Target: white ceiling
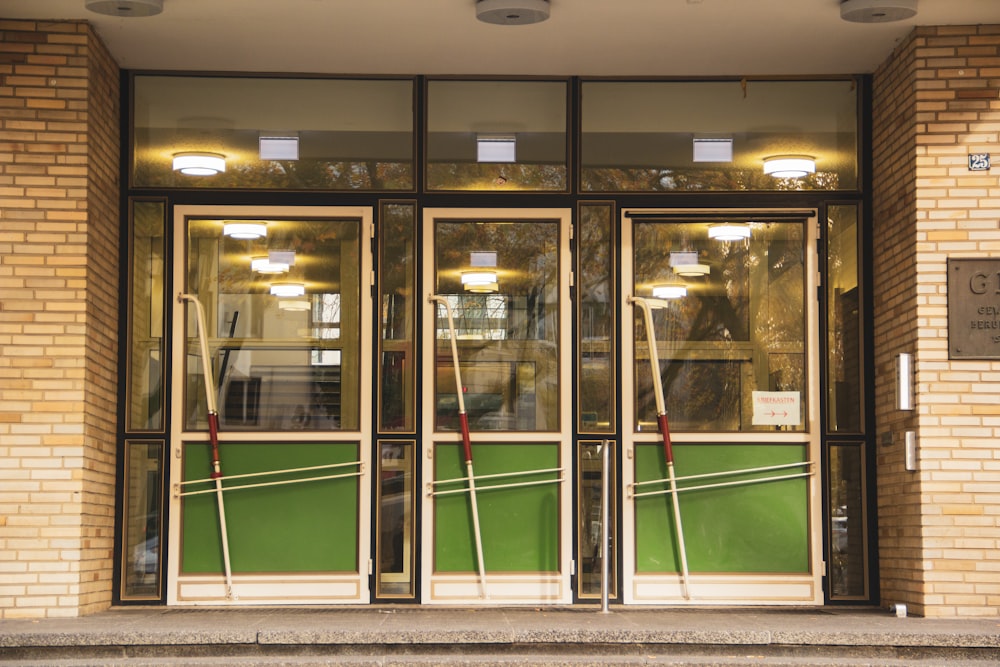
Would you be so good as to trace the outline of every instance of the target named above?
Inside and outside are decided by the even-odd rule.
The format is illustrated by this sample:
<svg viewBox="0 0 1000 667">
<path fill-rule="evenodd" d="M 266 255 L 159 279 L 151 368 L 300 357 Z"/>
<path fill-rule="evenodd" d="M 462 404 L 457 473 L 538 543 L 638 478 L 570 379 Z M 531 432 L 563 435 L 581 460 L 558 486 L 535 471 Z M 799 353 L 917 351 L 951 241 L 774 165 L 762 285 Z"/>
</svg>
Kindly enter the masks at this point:
<svg viewBox="0 0 1000 667">
<path fill-rule="evenodd" d="M 858 24 L 841 20 L 838 0 L 551 0 L 551 17 L 543 23 L 524 26 L 497 26 L 477 21 L 474 0 L 164 0 L 164 12 L 154 17 L 117 18 L 87 12 L 83 0 L 2 0 L 0 18 L 85 19 L 92 22 L 122 68 L 134 69 L 355 74 L 431 74 L 633 76 L 711 75 L 844 74 L 872 72 L 915 25 L 1000 24 L 1000 0 L 920 0 L 916 18 L 896 23 Z"/>
</svg>

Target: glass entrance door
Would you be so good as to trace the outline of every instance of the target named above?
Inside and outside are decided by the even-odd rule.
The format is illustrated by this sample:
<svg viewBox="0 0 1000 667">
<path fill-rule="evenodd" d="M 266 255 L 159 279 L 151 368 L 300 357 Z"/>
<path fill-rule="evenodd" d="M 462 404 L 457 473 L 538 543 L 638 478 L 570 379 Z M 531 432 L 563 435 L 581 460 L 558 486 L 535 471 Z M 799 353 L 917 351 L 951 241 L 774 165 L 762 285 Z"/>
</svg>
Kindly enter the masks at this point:
<svg viewBox="0 0 1000 667">
<path fill-rule="evenodd" d="M 371 314 L 369 242 L 372 214 L 368 208 L 282 207 L 175 207 L 175 247 L 171 427 L 170 562 L 168 601 L 173 604 L 254 604 L 363 602 L 369 599 L 371 443 Z"/>
<path fill-rule="evenodd" d="M 819 429 L 817 294 L 816 219 L 812 211 L 675 212 L 625 211 L 622 224 L 623 245 L 631 250 L 623 280 L 622 342 L 626 382 L 623 393 L 624 437 L 623 485 L 625 490 L 623 526 L 624 601 L 630 603 L 733 604 L 822 603 L 822 561 L 818 475 Z"/>
<path fill-rule="evenodd" d="M 421 575 L 423 603 L 565 603 L 571 601 L 570 391 L 570 211 L 558 209 L 519 210 L 427 209 L 424 213 L 424 353 Z"/>
</svg>

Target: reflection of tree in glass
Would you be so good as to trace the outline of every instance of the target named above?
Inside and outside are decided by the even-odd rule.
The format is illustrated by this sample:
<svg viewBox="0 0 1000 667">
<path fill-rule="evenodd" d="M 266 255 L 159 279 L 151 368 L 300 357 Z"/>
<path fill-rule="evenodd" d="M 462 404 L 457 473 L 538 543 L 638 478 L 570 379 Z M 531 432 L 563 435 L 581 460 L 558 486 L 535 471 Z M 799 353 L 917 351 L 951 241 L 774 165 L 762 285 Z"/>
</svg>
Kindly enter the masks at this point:
<svg viewBox="0 0 1000 667">
<path fill-rule="evenodd" d="M 430 163 L 427 167 L 427 175 L 428 189 L 434 190 L 525 191 L 562 191 L 567 189 L 567 170 L 564 164 L 555 165 L 515 163 L 507 164 L 461 162 L 463 163 Z"/>
<path fill-rule="evenodd" d="M 413 188 L 413 167 L 411 162 L 355 161 L 311 159 L 302 159 L 295 161 L 263 161 L 255 160 L 227 166 L 227 171 L 214 176 L 204 177 L 184 176 L 173 171 L 169 160 L 136 158 L 134 183 L 142 187 L 177 187 L 207 189 L 270 189 L 293 190 L 407 190 Z"/>
<path fill-rule="evenodd" d="M 581 205 L 577 235 L 578 268 L 576 281 L 580 312 L 580 376 L 578 380 L 579 405 L 584 422 L 593 428 L 597 423 L 610 424 L 613 412 L 612 398 L 614 389 L 611 368 L 611 338 L 614 325 L 613 293 L 614 289 L 611 258 L 611 237 L 614 209 L 610 204 Z"/>
<path fill-rule="evenodd" d="M 470 269 L 470 252 L 495 252 L 499 292 L 507 297 L 523 297 L 525 320 L 522 326 L 526 331 L 525 337 L 534 338 L 532 333 L 556 328 L 545 326 L 545 320 L 556 315 L 558 280 L 558 261 L 557 257 L 558 225 L 550 223 L 501 222 L 460 223 L 439 222 L 436 229 L 437 241 L 438 293 L 464 294 L 465 290 L 460 281 L 461 271 Z M 507 335 L 512 338 L 521 336 Z"/>
<path fill-rule="evenodd" d="M 440 293 L 462 293 L 464 289 L 460 282 L 460 272 L 470 268 L 470 251 L 496 251 L 496 267 L 503 282 L 499 287 L 502 294 L 525 295 L 535 302 L 555 304 L 556 291 L 558 287 L 558 259 L 557 250 L 559 227 L 555 222 L 456 222 L 439 222 L 436 227 L 437 268 L 439 284 L 436 291 Z"/>
<path fill-rule="evenodd" d="M 762 170 L 741 169 L 737 168 L 723 169 L 655 167 L 583 167 L 580 190 L 591 192 L 728 191 L 776 191 L 835 190 L 839 188 L 840 178 L 837 172 L 819 172 L 803 178 L 793 178 L 779 179 L 763 174 Z"/>
<path fill-rule="evenodd" d="M 754 309 L 754 327 L 753 338 L 755 345 L 765 356 L 767 385 L 758 387 L 763 390 L 780 391 L 803 391 L 805 386 L 802 350 L 805 323 L 803 298 L 804 268 L 803 226 L 798 223 L 772 223 L 760 226 L 759 241 L 755 241 L 756 254 L 762 261 L 756 292 L 759 296 Z"/>
<path fill-rule="evenodd" d="M 662 372 L 661 377 L 670 417 L 682 427 L 738 430 L 752 390 L 804 390 L 803 342 L 804 338 L 803 295 L 804 267 L 803 225 L 799 222 L 753 222 L 751 239 L 743 242 L 719 242 L 707 239 L 704 223 L 659 221 L 633 225 L 636 293 L 646 297 L 654 285 L 679 281 L 688 284 L 688 294 L 653 313 Z M 637 392 L 640 419 L 651 420 L 655 417 L 644 321 L 636 312 Z M 670 252 L 697 252 L 698 262 L 711 266 L 711 274 L 703 278 L 682 278 L 673 274 L 670 264 Z"/>
<path fill-rule="evenodd" d="M 582 304 L 609 304 L 611 288 L 610 282 L 611 216 L 612 211 L 610 206 L 583 206 L 580 211 L 578 253 L 578 264 L 580 268 L 580 274 L 578 282 L 578 292 Z"/>
<path fill-rule="evenodd" d="M 733 342 L 749 341 L 749 245 L 744 242 L 721 243 L 707 239 L 704 224 L 655 222 L 634 224 L 635 271 L 636 293 L 647 297 L 653 285 L 671 282 L 686 282 L 690 290 L 685 298 L 670 301 L 668 307 L 653 310 L 655 334 L 661 360 L 661 379 L 668 412 L 678 428 L 738 429 L 740 409 L 740 360 L 726 361 L 734 356 Z M 648 363 L 647 335 L 641 313 L 636 312 L 637 382 L 638 417 L 646 422 L 655 419 L 656 408 Z M 711 274 L 703 278 L 682 278 L 674 274 L 670 266 L 670 252 L 696 252 L 699 262 L 711 266 Z M 706 343 L 713 343 L 712 361 L 697 356 Z"/>
</svg>

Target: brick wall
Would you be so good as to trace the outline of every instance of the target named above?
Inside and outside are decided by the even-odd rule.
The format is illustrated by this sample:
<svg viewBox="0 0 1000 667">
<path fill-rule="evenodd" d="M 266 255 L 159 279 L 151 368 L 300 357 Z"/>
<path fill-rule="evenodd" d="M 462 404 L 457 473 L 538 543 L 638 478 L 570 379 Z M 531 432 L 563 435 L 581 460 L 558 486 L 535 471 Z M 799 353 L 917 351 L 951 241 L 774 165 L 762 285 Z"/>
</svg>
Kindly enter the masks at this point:
<svg viewBox="0 0 1000 667">
<path fill-rule="evenodd" d="M 1000 26 L 919 27 L 876 73 L 874 84 L 874 207 L 877 410 L 881 592 L 885 603 L 906 602 L 914 612 L 929 616 L 1000 616 L 1000 456 L 996 441 L 1000 431 L 1000 361 L 948 360 L 947 258 L 959 257 L 1000 257 L 1000 166 L 988 172 L 969 172 L 968 153 L 991 152 L 1000 163 Z M 894 359 L 902 351 L 916 355 L 916 411 L 895 410 Z M 904 471 L 902 438 L 904 430 L 916 431 L 919 451 L 918 471 Z"/>
<path fill-rule="evenodd" d="M 86 22 L 0 21 L 0 618 L 71 616 L 106 608 L 110 603 L 112 573 L 118 293 L 118 68 Z"/>
</svg>

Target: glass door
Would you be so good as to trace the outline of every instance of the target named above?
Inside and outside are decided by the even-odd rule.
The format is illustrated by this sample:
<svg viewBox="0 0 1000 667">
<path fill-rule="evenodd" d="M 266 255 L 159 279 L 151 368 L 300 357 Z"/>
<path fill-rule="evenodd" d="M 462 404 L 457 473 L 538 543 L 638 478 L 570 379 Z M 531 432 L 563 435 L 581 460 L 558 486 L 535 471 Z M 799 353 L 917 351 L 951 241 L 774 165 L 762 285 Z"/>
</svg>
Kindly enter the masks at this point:
<svg viewBox="0 0 1000 667">
<path fill-rule="evenodd" d="M 816 217 L 813 211 L 661 212 L 632 210 L 622 216 L 622 239 L 632 256 L 624 258 L 622 337 L 625 374 L 623 486 L 625 490 L 623 526 L 624 599 L 626 603 L 733 604 L 822 603 L 822 561 L 819 489 L 819 410 L 818 367 Z"/>
<path fill-rule="evenodd" d="M 363 602 L 369 599 L 371 440 L 371 312 L 369 243 L 372 214 L 368 208 L 175 207 L 175 239 L 170 518 L 168 601 L 174 604 L 250 604 Z"/>
<path fill-rule="evenodd" d="M 566 603 L 571 601 L 571 438 L 570 287 L 569 210 L 428 209 L 424 211 L 423 390 L 421 589 L 423 603 Z"/>
</svg>

